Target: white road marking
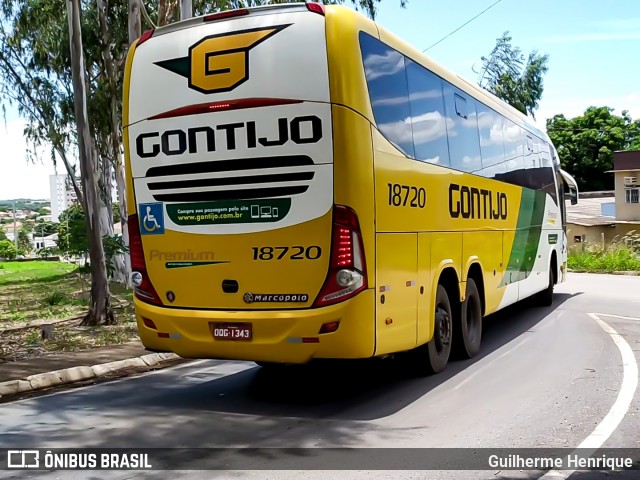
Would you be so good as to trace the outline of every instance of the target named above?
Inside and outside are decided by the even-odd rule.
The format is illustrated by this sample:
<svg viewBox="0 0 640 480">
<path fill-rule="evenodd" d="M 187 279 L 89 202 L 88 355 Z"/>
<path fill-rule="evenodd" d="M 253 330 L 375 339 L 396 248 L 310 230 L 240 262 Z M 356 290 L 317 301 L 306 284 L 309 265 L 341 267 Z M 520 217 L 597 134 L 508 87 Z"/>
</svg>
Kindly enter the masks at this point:
<svg viewBox="0 0 640 480">
<path fill-rule="evenodd" d="M 623 366 L 623 378 L 617 398 L 607 414 L 590 435 L 579 445 L 576 449 L 591 449 L 591 454 L 601 447 L 613 433 L 622 421 L 627 413 L 633 400 L 638 384 L 638 365 L 634 354 L 630 346 L 619 333 L 598 316 L 603 315 L 618 317 L 615 315 L 589 313 L 588 315 L 610 336 L 620 352 Z M 538 480 L 566 479 L 576 471 L 574 470 L 550 470 Z M 628 320 L 633 317 L 620 317 Z M 639 317 L 634 319 L 640 321 Z"/>
<path fill-rule="evenodd" d="M 595 313 L 591 315 L 595 315 L 599 317 L 601 316 L 605 316 L 617 318 L 627 320 L 640 321 L 640 318 L 634 317 L 624 316 L 612 314 L 599 313 Z M 640 302 L 633 302 L 636 303 L 640 303 Z"/>
</svg>

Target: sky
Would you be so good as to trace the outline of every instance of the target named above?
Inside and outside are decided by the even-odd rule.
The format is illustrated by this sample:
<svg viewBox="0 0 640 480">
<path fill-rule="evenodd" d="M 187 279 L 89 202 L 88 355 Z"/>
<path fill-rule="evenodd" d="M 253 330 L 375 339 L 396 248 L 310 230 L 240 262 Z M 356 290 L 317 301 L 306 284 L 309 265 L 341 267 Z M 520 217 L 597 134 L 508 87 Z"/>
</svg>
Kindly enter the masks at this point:
<svg viewBox="0 0 640 480">
<path fill-rule="evenodd" d="M 626 108 L 634 119 L 640 118 L 640 0 L 410 0 L 406 9 L 400 8 L 400 0 L 381 0 L 376 20 L 381 25 L 421 50 L 426 49 L 442 39 L 492 5 L 491 9 L 425 52 L 439 63 L 468 80 L 476 83 L 482 56 L 490 53 L 498 37 L 508 30 L 513 38 L 512 44 L 521 48 L 525 55 L 534 50 L 549 55 L 549 70 L 544 79 L 544 92 L 536 118 L 543 126 L 546 119 L 560 113 L 569 118 L 579 115 L 589 106 L 610 106 L 618 115 Z M 24 124 L 15 111 L 7 110 L 7 122 L 0 121 L 0 200 L 14 197 L 49 198 L 49 175 L 55 172 L 47 152 L 41 152 L 42 163 L 27 164 L 25 151 L 26 144 L 22 135 Z M 65 173 L 60 164 L 58 173 Z"/>
</svg>

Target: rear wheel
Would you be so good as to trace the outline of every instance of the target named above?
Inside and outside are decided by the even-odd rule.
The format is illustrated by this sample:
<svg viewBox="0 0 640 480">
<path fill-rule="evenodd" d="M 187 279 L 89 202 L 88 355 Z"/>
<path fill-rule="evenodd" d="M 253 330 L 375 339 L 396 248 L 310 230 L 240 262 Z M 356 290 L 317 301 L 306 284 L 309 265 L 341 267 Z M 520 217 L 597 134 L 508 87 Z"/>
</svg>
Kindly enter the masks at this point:
<svg viewBox="0 0 640 480">
<path fill-rule="evenodd" d="M 412 368 L 418 375 L 427 375 L 441 372 L 445 369 L 449 359 L 452 345 L 453 327 L 453 314 L 448 294 L 444 286 L 439 284 L 437 290 L 435 305 L 434 334 L 430 342 L 417 348 L 412 353 L 410 360 L 412 364 Z"/>
<path fill-rule="evenodd" d="M 468 278 L 466 285 L 465 300 L 462 305 L 460 322 L 455 322 L 455 350 L 456 356 L 463 358 L 473 358 L 479 353 L 481 344 L 483 318 L 482 317 L 482 302 L 479 291 L 475 282 L 472 278 Z"/>
<path fill-rule="evenodd" d="M 549 276 L 548 285 L 546 289 L 536 294 L 536 303 L 540 306 L 551 306 L 553 302 L 553 294 L 555 281 L 554 268 L 553 263 L 549 269 Z"/>
</svg>

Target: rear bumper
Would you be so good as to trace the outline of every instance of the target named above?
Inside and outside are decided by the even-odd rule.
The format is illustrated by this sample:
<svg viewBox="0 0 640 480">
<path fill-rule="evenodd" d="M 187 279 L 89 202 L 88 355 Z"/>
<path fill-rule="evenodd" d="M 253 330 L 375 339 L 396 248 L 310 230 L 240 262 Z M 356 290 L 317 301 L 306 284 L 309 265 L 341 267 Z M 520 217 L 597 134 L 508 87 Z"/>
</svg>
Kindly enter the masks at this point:
<svg viewBox="0 0 640 480">
<path fill-rule="evenodd" d="M 372 357 L 375 347 L 375 297 L 374 290 L 370 289 L 343 303 L 319 309 L 266 311 L 221 311 L 176 309 L 153 306 L 135 299 L 134 301 L 140 338 L 145 347 L 152 350 L 173 352 L 184 358 L 204 358 L 293 363 L 305 363 L 315 358 L 351 359 Z M 208 322 L 239 322 L 252 324 L 253 339 L 249 341 L 214 340 Z M 323 323 L 340 321 L 338 331 L 326 334 L 318 334 Z M 147 327 L 143 322 L 143 317 L 152 320 L 158 330 Z M 317 343 L 302 343 L 301 338 L 318 337 Z M 158 333 L 169 334 L 169 338 L 158 337 Z"/>
</svg>

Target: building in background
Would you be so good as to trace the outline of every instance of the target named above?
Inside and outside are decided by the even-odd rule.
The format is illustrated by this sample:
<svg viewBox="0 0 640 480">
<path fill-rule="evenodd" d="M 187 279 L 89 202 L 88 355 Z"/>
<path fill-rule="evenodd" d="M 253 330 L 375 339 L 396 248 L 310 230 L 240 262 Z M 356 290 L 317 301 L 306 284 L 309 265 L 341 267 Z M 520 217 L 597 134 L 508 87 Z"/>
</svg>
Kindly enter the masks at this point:
<svg viewBox="0 0 640 480">
<path fill-rule="evenodd" d="M 629 235 L 640 235 L 640 151 L 623 151 L 614 153 L 614 169 L 605 173 L 613 173 L 615 177 L 615 190 L 610 192 L 589 192 L 581 193 L 578 205 L 570 205 L 567 201 L 567 218 L 568 238 L 570 247 L 582 244 L 599 244 L 604 245 Z"/>
<path fill-rule="evenodd" d="M 70 183 L 68 174 L 59 174 L 57 175 L 50 175 L 50 194 L 51 216 L 51 221 L 58 223 L 60 214 L 70 206 L 77 200 L 77 196 L 73 187 Z"/>
</svg>

